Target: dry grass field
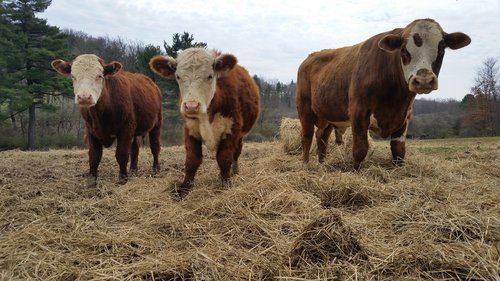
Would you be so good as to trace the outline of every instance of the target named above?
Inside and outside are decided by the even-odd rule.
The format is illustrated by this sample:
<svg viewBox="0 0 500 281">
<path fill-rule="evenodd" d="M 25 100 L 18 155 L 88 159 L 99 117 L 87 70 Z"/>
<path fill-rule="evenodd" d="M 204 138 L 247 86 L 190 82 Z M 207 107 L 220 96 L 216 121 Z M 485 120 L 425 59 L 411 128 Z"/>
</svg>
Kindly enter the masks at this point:
<svg viewBox="0 0 500 281">
<path fill-rule="evenodd" d="M 223 190 L 219 185 L 215 156 L 207 154 L 197 176 L 194 190 L 182 201 L 177 201 L 169 194 L 182 179 L 184 154 L 183 147 L 163 147 L 161 154 L 161 172 L 155 177 L 150 176 L 151 156 L 148 149 L 141 148 L 138 175 L 122 186 L 116 184 L 118 169 L 111 148 L 104 151 L 97 188 L 86 188 L 83 173 L 88 170 L 86 150 L 57 150 L 26 152 L 17 150 L 0 152 L 0 280 L 499 280 L 500 216 L 500 138 L 490 138 L 408 141 L 407 146 L 407 163 L 404 167 L 392 168 L 388 141 L 373 141 L 370 155 L 358 173 L 352 172 L 349 156 L 342 147 L 331 147 L 325 165 L 319 165 L 314 155 L 309 165 L 303 165 L 300 156 L 285 153 L 282 141 L 245 144 L 240 163 L 240 174 L 234 178 L 232 186 Z"/>
</svg>

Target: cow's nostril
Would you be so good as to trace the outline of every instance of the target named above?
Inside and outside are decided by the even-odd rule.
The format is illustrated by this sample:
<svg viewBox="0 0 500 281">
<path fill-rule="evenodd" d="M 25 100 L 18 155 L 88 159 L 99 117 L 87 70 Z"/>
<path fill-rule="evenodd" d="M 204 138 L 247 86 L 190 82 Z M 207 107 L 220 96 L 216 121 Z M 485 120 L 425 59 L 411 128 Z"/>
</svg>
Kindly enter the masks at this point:
<svg viewBox="0 0 500 281">
<path fill-rule="evenodd" d="M 200 103 L 198 102 L 185 102 L 184 104 L 184 108 L 187 112 L 194 113 L 198 111 L 199 111 L 200 105 Z"/>
</svg>

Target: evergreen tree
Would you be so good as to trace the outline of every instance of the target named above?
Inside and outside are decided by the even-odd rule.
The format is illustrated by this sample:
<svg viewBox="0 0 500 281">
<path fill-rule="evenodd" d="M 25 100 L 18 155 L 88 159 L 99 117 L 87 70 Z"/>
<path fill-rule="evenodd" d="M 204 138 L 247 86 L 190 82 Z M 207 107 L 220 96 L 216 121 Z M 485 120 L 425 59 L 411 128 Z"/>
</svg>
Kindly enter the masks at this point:
<svg viewBox="0 0 500 281">
<path fill-rule="evenodd" d="M 64 36 L 57 27 L 49 26 L 44 19 L 37 18 L 35 14 L 42 12 L 51 4 L 51 0 L 20 0 L 18 1 L 1 1 L 2 17 L 2 22 L 16 34 L 4 39 L 7 44 L 11 44 L 15 54 L 12 58 L 8 59 L 10 66 L 5 69 L 5 74 L 9 79 L 6 85 L 1 85 L 16 92 L 9 94 L 11 103 L 11 108 L 20 111 L 29 110 L 28 130 L 28 149 L 35 149 L 36 109 L 49 110 L 54 109 L 44 102 L 44 96 L 49 95 L 71 94 L 71 82 L 59 76 L 50 68 L 50 62 L 55 58 L 69 59 L 70 53 Z M 1 57 L 9 57 L 11 53 L 2 52 Z"/>
<path fill-rule="evenodd" d="M 149 44 L 142 49 L 137 52 L 136 67 L 137 70 L 150 78 L 155 82 L 158 82 L 162 80 L 157 81 L 157 75 L 150 69 L 149 64 L 150 59 L 154 56 L 158 55 L 162 55 L 162 53 L 160 47 Z"/>
<path fill-rule="evenodd" d="M 183 34 L 175 33 L 172 37 L 172 45 L 169 45 L 165 40 L 164 43 L 164 47 L 167 55 L 175 58 L 180 50 L 182 50 L 193 47 L 205 48 L 207 47 L 207 43 L 201 42 L 194 42 L 194 38 L 193 35 L 188 33 L 189 32 L 184 32 Z"/>
</svg>

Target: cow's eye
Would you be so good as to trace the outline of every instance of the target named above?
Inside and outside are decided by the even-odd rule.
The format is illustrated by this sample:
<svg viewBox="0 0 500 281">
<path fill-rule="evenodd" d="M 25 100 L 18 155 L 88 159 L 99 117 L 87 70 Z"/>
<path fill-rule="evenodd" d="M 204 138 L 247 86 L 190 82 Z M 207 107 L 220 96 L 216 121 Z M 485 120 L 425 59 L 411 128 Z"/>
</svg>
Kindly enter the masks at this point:
<svg viewBox="0 0 500 281">
<path fill-rule="evenodd" d="M 176 79 L 179 80 L 180 80 L 180 79 L 179 75 L 176 75 Z"/>
<path fill-rule="evenodd" d="M 102 79 L 103 77 L 102 73 L 101 75 L 100 73 L 97 77 L 97 79 Z"/>
<path fill-rule="evenodd" d="M 213 76 L 211 75 L 209 75 L 208 78 L 208 80 L 212 80 Z"/>
</svg>

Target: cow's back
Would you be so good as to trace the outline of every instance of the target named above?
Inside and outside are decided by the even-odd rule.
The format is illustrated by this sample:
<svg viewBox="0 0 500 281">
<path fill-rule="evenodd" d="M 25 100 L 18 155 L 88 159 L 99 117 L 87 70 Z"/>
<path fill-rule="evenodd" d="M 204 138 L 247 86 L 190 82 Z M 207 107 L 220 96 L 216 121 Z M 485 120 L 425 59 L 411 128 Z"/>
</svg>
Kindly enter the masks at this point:
<svg viewBox="0 0 500 281">
<path fill-rule="evenodd" d="M 162 99 L 160 90 L 152 80 L 143 74 L 140 74 L 125 72 L 125 75 L 129 81 L 130 89 L 130 94 L 133 104 L 135 117 L 137 126 L 135 135 L 143 136 L 155 126 L 161 125 Z"/>
<path fill-rule="evenodd" d="M 305 106 L 309 107 L 319 116 L 330 121 L 348 121 L 348 93 L 353 71 L 358 61 L 360 44 L 352 46 L 336 49 L 328 49 L 313 53 L 308 56 L 300 66 L 298 72 L 296 96 L 297 106 Z"/>
<path fill-rule="evenodd" d="M 216 112 L 220 112 L 225 116 L 231 116 L 234 120 L 235 123 L 241 124 L 241 129 L 242 133 L 248 133 L 253 127 L 256 122 L 259 115 L 260 105 L 260 99 L 258 87 L 255 82 L 249 74 L 246 69 L 238 65 L 236 65 L 233 70 L 217 80 L 217 88 L 214 98 L 211 103 L 209 110 L 212 117 Z"/>
</svg>

